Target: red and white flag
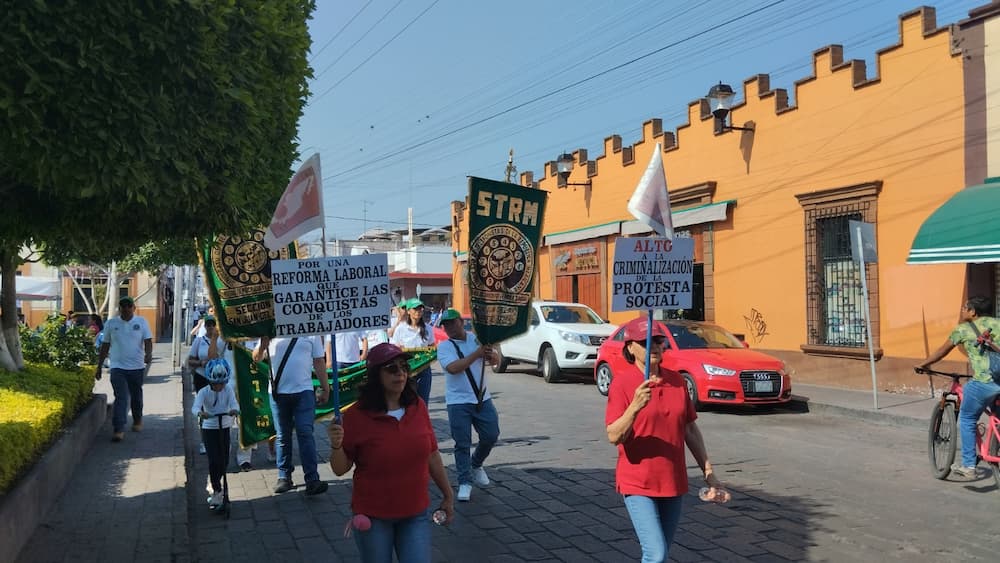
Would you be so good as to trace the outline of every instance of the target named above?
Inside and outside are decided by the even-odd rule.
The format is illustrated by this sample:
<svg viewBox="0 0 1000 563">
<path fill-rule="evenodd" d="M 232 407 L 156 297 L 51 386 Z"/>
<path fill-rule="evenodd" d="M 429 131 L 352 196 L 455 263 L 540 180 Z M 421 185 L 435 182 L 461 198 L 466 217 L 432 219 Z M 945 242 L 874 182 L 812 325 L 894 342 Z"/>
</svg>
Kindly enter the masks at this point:
<svg viewBox="0 0 1000 563">
<path fill-rule="evenodd" d="M 277 250 L 289 244 L 306 233 L 324 226 L 320 161 L 320 154 L 313 154 L 300 168 L 291 180 L 279 201 L 263 241 L 266 247 L 272 250 Z"/>
<path fill-rule="evenodd" d="M 653 155 L 645 172 L 639 182 L 627 205 L 628 211 L 640 221 L 648 226 L 658 234 L 672 240 L 674 236 L 669 197 L 663 165 L 661 144 L 657 143 Z"/>
</svg>

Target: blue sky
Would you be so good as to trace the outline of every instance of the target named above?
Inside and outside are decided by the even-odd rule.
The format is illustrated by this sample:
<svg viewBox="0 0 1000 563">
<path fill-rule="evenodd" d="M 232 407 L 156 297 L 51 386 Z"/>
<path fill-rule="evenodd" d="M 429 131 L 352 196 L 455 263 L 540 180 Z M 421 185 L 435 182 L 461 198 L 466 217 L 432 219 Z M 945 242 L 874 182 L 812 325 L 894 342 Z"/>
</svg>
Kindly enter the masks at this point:
<svg viewBox="0 0 1000 563">
<path fill-rule="evenodd" d="M 406 0 L 319 0 L 309 29 L 313 38 L 311 96 L 299 126 L 302 157 L 321 153 L 327 238 L 355 238 L 366 228 L 405 229 L 408 209 L 412 207 L 415 227 L 443 226 L 450 223 L 450 202 L 466 197 L 468 175 L 502 180 L 511 147 L 518 172 L 533 171 L 538 178 L 545 164 L 562 153 L 585 147 L 593 157 L 602 153 L 604 138 L 618 133 L 626 146 L 640 139 L 642 122 L 659 117 L 668 131 L 685 122 L 687 104 L 703 95 L 719 80 L 732 85 L 742 99 L 742 80 L 757 73 L 770 73 L 772 86 L 793 89 L 793 82 L 811 74 L 812 51 L 832 43 L 843 44 L 845 58 L 867 59 L 871 74 L 875 51 L 898 41 L 898 16 L 921 5 L 913 1 L 843 0 L 837 3 L 808 0 L 689 1 L 685 2 L 582 0 L 570 3 L 545 0 Z M 936 2 L 938 26 L 956 22 L 987 0 Z"/>
</svg>

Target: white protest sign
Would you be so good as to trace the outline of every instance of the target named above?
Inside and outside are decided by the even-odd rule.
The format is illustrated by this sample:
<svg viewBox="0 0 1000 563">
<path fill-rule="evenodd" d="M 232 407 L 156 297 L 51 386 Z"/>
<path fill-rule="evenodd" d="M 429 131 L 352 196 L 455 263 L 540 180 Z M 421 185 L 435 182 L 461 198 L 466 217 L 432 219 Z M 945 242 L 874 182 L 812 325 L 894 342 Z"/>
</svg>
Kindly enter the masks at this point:
<svg viewBox="0 0 1000 563">
<path fill-rule="evenodd" d="M 676 238 L 672 241 L 665 238 L 619 238 L 616 242 L 614 257 L 612 283 L 612 311 L 663 309 L 669 310 L 688 309 L 692 308 L 692 290 L 694 240 L 690 238 Z"/>
<path fill-rule="evenodd" d="M 388 263 L 386 253 L 353 256 L 282 260 L 271 261 L 276 333 L 278 337 L 326 334 L 345 331 L 369 330 L 387 328 L 390 323 L 389 313 L 393 304 L 389 295 Z"/>
</svg>

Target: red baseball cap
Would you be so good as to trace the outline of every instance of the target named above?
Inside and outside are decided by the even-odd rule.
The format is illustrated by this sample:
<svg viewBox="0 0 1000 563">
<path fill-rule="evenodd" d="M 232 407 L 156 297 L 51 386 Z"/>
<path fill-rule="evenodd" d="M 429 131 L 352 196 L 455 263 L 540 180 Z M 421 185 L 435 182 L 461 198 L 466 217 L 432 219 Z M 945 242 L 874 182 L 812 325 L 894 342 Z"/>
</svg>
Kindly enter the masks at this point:
<svg viewBox="0 0 1000 563">
<path fill-rule="evenodd" d="M 624 341 L 645 341 L 647 337 L 649 323 L 647 318 L 643 317 L 639 317 L 630 321 L 624 325 Z M 652 336 L 666 337 L 666 332 L 663 323 L 657 321 L 653 321 Z"/>
<path fill-rule="evenodd" d="M 380 343 L 372 348 L 367 355 L 367 365 L 370 371 L 379 368 L 388 363 L 396 358 L 401 357 L 408 359 L 413 356 L 392 343 Z"/>
</svg>

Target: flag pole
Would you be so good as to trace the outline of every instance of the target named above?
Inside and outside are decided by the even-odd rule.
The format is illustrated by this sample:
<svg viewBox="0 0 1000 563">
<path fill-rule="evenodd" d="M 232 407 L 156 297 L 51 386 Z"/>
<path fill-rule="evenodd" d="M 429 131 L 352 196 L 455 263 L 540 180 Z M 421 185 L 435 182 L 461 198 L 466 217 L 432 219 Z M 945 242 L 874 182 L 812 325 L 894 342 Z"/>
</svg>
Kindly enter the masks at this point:
<svg viewBox="0 0 1000 563">
<path fill-rule="evenodd" d="M 331 391 L 331 399 L 333 404 L 334 414 L 334 422 L 340 425 L 341 421 L 340 400 L 339 364 L 337 359 L 337 355 L 335 333 L 331 333 L 330 337 L 332 374 Z M 323 258 L 327 258 L 325 223 L 325 219 L 321 228 L 321 246 Z"/>
<path fill-rule="evenodd" d="M 645 348 L 646 348 L 645 369 L 644 379 L 648 380 L 650 376 L 650 367 L 651 349 L 653 326 L 653 309 L 648 309 L 647 334 Z"/>
</svg>

